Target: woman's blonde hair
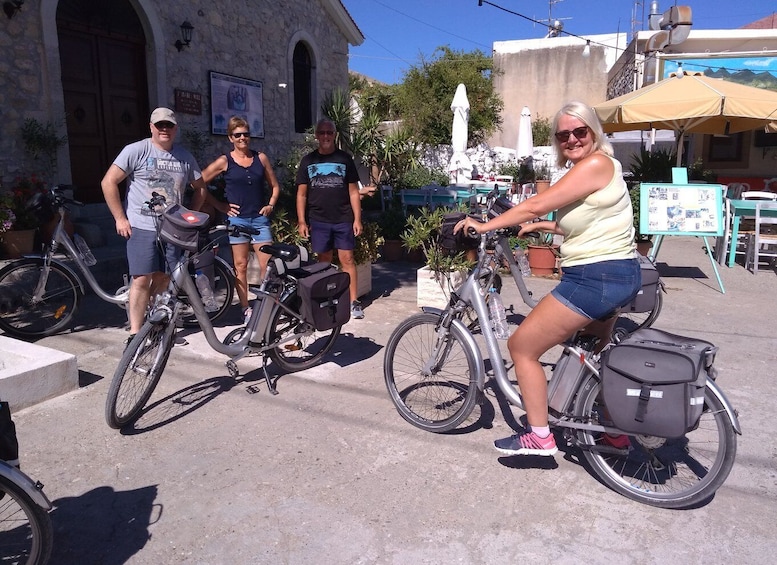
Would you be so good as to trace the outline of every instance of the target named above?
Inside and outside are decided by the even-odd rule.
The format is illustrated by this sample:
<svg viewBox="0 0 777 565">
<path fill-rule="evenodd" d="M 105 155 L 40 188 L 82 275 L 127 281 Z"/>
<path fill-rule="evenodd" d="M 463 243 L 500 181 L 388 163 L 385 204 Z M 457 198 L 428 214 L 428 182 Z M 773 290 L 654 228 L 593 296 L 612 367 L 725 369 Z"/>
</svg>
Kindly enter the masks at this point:
<svg viewBox="0 0 777 565">
<path fill-rule="evenodd" d="M 248 122 L 244 118 L 237 116 L 233 116 L 228 120 L 227 131 L 228 135 L 231 136 L 236 128 L 247 128 L 250 132 L 250 128 Z"/>
<path fill-rule="evenodd" d="M 589 133 L 593 138 L 593 144 L 594 150 L 602 152 L 610 156 L 614 155 L 612 145 L 604 133 L 600 122 L 594 110 L 584 103 L 577 101 L 572 101 L 567 103 L 557 112 L 552 123 L 551 136 L 551 141 L 556 153 L 556 167 L 563 168 L 567 166 L 567 160 L 563 155 L 561 149 L 561 142 L 554 136 L 558 129 L 558 123 L 561 117 L 565 115 L 571 116 L 576 118 L 583 122 L 589 129 Z"/>
</svg>

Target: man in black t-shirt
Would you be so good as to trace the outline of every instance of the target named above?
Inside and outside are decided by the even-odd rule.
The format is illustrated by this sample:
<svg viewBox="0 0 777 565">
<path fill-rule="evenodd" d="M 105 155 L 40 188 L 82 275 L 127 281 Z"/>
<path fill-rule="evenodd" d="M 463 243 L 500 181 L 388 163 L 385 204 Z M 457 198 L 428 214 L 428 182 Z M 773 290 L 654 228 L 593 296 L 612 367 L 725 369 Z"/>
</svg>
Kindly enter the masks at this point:
<svg viewBox="0 0 777 565">
<path fill-rule="evenodd" d="M 357 297 L 357 277 L 354 257 L 355 237 L 362 233 L 361 210 L 358 184 L 359 176 L 352 157 L 335 146 L 335 128 L 330 119 L 322 119 L 316 124 L 315 136 L 319 144 L 318 149 L 304 156 L 301 160 L 296 179 L 297 190 L 298 231 L 301 237 L 311 240 L 312 249 L 318 256 L 319 261 L 331 262 L 336 248 L 342 269 L 350 275 L 351 317 L 359 319 L 365 317 Z"/>
</svg>

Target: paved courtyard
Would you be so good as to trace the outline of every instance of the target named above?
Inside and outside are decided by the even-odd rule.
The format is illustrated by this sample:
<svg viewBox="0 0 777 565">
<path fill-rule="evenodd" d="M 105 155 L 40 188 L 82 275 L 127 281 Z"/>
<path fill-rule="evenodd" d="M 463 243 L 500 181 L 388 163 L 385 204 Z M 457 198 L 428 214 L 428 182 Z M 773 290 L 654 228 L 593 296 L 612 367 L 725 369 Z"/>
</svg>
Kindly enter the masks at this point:
<svg viewBox="0 0 777 565">
<path fill-rule="evenodd" d="M 278 379 L 279 396 L 269 395 L 253 358 L 239 362 L 243 377 L 231 379 L 221 359 L 196 332 L 183 332 L 188 344 L 175 347 L 167 369 L 143 416 L 131 430 L 109 430 L 103 416 L 106 390 L 123 348 L 125 312 L 88 296 L 74 332 L 39 340 L 38 344 L 78 355 L 81 389 L 15 413 L 23 470 L 44 483 L 54 504 L 54 564 L 121 564 L 384 563 L 388 564 L 581 563 L 773 563 L 777 547 L 777 421 L 774 417 L 777 356 L 777 274 L 767 270 L 755 277 L 740 267 L 720 269 L 726 293 L 720 292 L 700 238 L 677 237 L 666 240 L 657 261 L 668 290 L 656 327 L 709 340 L 720 347 L 717 364 L 720 385 L 739 412 L 743 431 L 733 472 L 710 503 L 689 511 L 668 511 L 637 504 L 607 489 L 586 472 L 571 449 L 547 459 L 502 457 L 491 447 L 492 440 L 512 433 L 508 424 L 519 416 L 490 391 L 479 422 L 460 433 L 434 435 L 414 428 L 401 419 L 388 398 L 382 378 L 383 349 L 396 323 L 416 311 L 414 264 L 398 263 L 375 264 L 373 290 L 365 304 L 366 319 L 349 322 L 324 365 Z M 509 283 L 502 294 L 515 308 L 513 323 L 528 311 Z M 538 297 L 548 292 L 555 281 L 531 278 L 528 283 Z M 217 329 L 222 337 L 232 326 Z"/>
</svg>

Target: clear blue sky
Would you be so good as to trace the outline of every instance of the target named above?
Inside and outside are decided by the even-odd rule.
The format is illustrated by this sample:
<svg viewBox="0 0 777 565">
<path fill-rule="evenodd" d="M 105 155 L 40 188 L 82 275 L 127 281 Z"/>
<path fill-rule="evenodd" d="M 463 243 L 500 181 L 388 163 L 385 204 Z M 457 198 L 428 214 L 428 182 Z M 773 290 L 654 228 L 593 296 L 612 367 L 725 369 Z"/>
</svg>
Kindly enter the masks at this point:
<svg viewBox="0 0 777 565">
<path fill-rule="evenodd" d="M 417 63 L 421 54 L 429 58 L 438 46 L 447 45 L 456 50 L 472 51 L 478 49 L 490 55 L 493 41 L 539 38 L 546 36 L 547 28 L 489 5 L 478 6 L 478 0 L 342 0 L 366 39 L 360 47 L 350 47 L 349 68 L 386 83 L 401 82 L 405 71 Z M 646 30 L 650 0 L 636 3 L 632 0 L 552 0 L 551 18 L 561 20 L 565 31 L 581 36 L 620 32 L 631 34 L 632 30 Z M 679 5 L 691 5 L 694 29 L 732 29 L 766 17 L 777 11 L 776 0 L 698 0 L 694 2 L 678 2 Z M 538 21 L 548 21 L 549 0 L 490 0 L 495 4 Z M 659 9 L 662 13 L 676 2 L 659 1 Z"/>
</svg>

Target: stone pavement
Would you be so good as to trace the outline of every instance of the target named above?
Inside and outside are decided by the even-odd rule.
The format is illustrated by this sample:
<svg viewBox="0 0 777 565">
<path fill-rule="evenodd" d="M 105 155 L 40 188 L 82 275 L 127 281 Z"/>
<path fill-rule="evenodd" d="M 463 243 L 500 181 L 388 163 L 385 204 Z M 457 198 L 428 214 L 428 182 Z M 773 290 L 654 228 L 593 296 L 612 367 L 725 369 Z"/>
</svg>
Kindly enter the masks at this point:
<svg viewBox="0 0 777 565">
<path fill-rule="evenodd" d="M 769 416 L 777 398 L 775 331 L 777 327 L 777 275 L 767 270 L 755 277 L 740 267 L 720 269 L 727 292 L 721 295 L 700 238 L 677 237 L 666 240 L 657 261 L 668 290 L 656 327 L 709 340 L 721 347 L 716 362 L 719 383 L 739 412 L 743 431 L 733 472 L 711 502 L 691 511 L 668 511 L 637 504 L 600 485 L 578 462 L 573 451 L 562 449 L 554 459 L 500 457 L 490 443 L 512 432 L 508 424 L 519 416 L 490 391 L 478 421 L 461 432 L 437 435 L 418 430 L 401 419 L 388 398 L 382 378 L 383 348 L 397 323 L 415 311 L 415 266 L 407 263 L 376 263 L 372 295 L 364 301 L 366 318 L 349 322 L 323 365 L 278 379 L 279 396 L 269 395 L 253 358 L 239 362 L 244 376 L 230 379 L 222 358 L 207 347 L 198 332 L 185 332 L 187 344 L 174 348 L 167 369 L 143 416 L 131 430 L 109 430 L 103 416 L 106 391 L 122 350 L 124 311 L 87 296 L 76 331 L 39 340 L 38 344 L 77 355 L 81 389 L 15 413 L 23 470 L 46 484 L 45 491 L 54 503 L 54 564 L 389 563 L 603 563 L 772 563 L 777 547 L 773 529 L 777 515 L 777 420 Z M 515 306 L 514 323 L 527 311 L 512 285 L 506 283 L 502 296 Z M 532 278 L 527 284 L 540 296 L 551 290 L 555 281 Z M 225 324 L 217 333 L 224 335 L 233 327 Z"/>
</svg>

